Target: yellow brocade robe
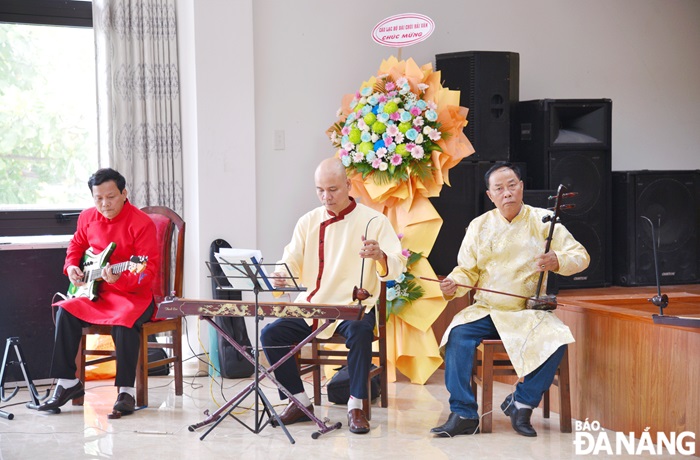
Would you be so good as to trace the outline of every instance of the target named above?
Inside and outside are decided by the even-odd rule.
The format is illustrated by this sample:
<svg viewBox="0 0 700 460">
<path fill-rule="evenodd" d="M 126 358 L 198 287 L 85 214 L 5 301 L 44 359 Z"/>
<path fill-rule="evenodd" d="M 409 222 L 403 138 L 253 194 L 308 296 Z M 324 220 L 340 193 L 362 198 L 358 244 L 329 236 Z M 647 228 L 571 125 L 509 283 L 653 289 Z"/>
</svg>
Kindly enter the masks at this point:
<svg viewBox="0 0 700 460">
<path fill-rule="evenodd" d="M 359 255 L 362 245 L 362 238 L 367 230 L 367 239 L 377 240 L 381 249 L 387 256 L 387 273 L 380 273 L 382 269 L 380 264 L 372 259 L 365 259 L 362 285 L 372 296 L 364 302 L 366 314 L 372 309 L 379 296 L 381 282 L 395 279 L 405 270 L 406 258 L 402 253 L 401 243 L 389 220 L 382 214 L 353 200 L 350 206 L 336 216 L 332 215 L 322 206 L 310 211 L 299 219 L 295 227 L 292 239 L 284 250 L 283 258 L 278 264 L 286 263 L 292 275 L 299 278 L 298 282 L 308 290 L 298 295 L 295 302 L 346 305 L 355 303 L 352 299 L 353 288 L 360 285 L 362 259 Z M 319 334 L 319 338 L 330 338 L 340 321 L 336 321 Z"/>
<path fill-rule="evenodd" d="M 458 265 L 448 276 L 458 283 L 529 297 L 535 297 L 539 275 L 534 266 L 535 256 L 543 254 L 550 224 L 542 222 L 542 217 L 552 212 L 524 204 L 519 214 L 509 223 L 496 208 L 480 216 L 470 223 L 458 254 Z M 537 368 L 562 345 L 575 342 L 568 327 L 551 312 L 528 310 L 524 299 L 478 290 L 474 296 L 474 304 L 457 313 L 443 336 L 440 349 L 443 354 L 451 329 L 456 326 L 476 321 L 490 314 L 519 377 L 525 376 Z M 557 224 L 554 231 L 551 248 L 557 255 L 559 266 L 557 273 L 566 276 L 581 272 L 589 265 L 590 258 L 584 247 L 578 243 L 563 225 Z M 460 286 L 454 296 L 445 299 L 464 296 L 469 290 Z M 546 286 L 546 274 L 542 286 Z"/>
</svg>

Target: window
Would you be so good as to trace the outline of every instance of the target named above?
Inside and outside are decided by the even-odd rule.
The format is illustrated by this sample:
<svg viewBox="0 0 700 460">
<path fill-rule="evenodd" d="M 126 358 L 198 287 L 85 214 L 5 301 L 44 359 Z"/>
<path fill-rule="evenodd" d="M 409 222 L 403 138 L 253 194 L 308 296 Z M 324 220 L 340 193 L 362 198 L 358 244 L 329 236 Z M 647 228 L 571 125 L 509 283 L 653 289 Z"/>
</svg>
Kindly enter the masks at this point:
<svg viewBox="0 0 700 460">
<path fill-rule="evenodd" d="M 98 168 L 96 84 L 94 38 L 92 26 L 92 3 L 87 1 L 47 0 L 4 0 L 0 6 L 0 133 L 0 235 L 56 233 L 54 226 L 64 227 L 65 219 L 57 216 L 91 206 L 92 202 L 87 185 L 88 176 Z M 28 219 L 32 221 L 32 229 L 24 228 Z M 42 223 L 43 215 L 54 222 Z"/>
<path fill-rule="evenodd" d="M 4 133 L 0 139 L 0 208 L 5 209 L 29 209 L 91 206 L 91 199 L 86 185 L 87 177 L 98 168 L 96 90 L 94 36 L 90 21 L 87 28 L 84 13 L 91 13 L 91 2 L 39 1 L 22 0 L 15 4 L 14 12 L 0 11 L 0 132 Z"/>
</svg>

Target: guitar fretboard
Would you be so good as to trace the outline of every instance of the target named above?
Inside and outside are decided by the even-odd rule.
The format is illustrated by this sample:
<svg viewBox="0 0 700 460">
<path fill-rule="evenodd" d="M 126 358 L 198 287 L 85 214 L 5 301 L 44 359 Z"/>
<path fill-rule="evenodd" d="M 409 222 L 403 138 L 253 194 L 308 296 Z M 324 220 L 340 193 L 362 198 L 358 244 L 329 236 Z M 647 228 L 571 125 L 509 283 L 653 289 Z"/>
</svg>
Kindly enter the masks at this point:
<svg viewBox="0 0 700 460">
<path fill-rule="evenodd" d="M 94 281 L 101 278 L 102 268 L 98 268 L 87 271 L 84 276 L 82 281 L 87 283 Z M 110 267 L 111 274 L 118 274 L 128 269 L 131 262 L 127 261 L 115 264 Z"/>
</svg>

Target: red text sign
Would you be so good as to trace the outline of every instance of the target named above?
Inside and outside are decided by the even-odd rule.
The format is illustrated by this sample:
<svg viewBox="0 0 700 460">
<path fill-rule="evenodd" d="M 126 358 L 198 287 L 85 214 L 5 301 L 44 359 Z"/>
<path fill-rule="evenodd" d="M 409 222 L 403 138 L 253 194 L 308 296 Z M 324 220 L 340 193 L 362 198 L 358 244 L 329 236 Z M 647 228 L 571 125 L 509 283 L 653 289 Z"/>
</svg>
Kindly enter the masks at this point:
<svg viewBox="0 0 700 460">
<path fill-rule="evenodd" d="M 374 28 L 372 32 L 372 37 L 374 41 L 384 46 L 393 47 L 402 47 L 409 46 L 422 41 L 429 37 L 435 29 L 434 21 L 427 16 L 415 13 L 407 13 L 389 17 L 379 22 Z"/>
</svg>

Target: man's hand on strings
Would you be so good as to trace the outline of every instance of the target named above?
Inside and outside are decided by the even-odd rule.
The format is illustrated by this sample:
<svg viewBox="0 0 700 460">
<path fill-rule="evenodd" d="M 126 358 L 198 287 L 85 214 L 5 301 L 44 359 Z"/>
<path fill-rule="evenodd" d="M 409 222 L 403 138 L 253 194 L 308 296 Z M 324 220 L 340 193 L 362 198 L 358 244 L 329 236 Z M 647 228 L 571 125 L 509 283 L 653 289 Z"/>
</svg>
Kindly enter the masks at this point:
<svg viewBox="0 0 700 460">
<path fill-rule="evenodd" d="M 69 266 L 67 269 L 67 274 L 71 283 L 76 286 L 81 286 L 85 284 L 82 280 L 84 276 L 83 271 L 77 266 Z"/>
<path fill-rule="evenodd" d="M 550 251 L 544 254 L 536 256 L 534 260 L 535 270 L 538 272 L 550 271 L 555 272 L 559 269 L 559 264 L 557 256 L 554 251 L 550 250 Z"/>
<path fill-rule="evenodd" d="M 378 241 L 374 240 L 367 239 L 363 236 L 361 236 L 363 244 L 359 254 L 361 258 L 369 258 L 380 261 L 386 258 L 386 256 L 380 247 Z"/>
<path fill-rule="evenodd" d="M 360 251 L 360 257 L 364 259 L 369 258 L 375 260 L 379 263 L 382 268 L 381 276 L 385 276 L 388 274 L 387 257 L 385 253 L 381 249 L 378 241 L 374 240 L 366 239 L 365 236 L 361 236 L 362 240 L 362 247 Z"/>
</svg>

